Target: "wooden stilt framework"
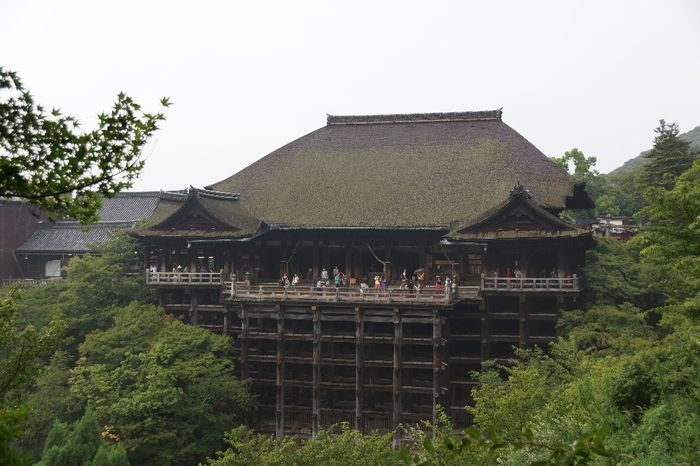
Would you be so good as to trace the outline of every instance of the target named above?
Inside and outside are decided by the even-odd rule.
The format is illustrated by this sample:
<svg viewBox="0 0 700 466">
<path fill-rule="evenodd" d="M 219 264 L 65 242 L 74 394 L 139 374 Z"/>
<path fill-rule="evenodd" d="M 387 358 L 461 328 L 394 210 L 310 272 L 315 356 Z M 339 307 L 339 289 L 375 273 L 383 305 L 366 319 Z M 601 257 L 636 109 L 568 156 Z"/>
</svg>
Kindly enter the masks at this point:
<svg viewBox="0 0 700 466">
<path fill-rule="evenodd" d="M 285 403 L 284 394 L 284 348 L 284 307 L 277 304 L 277 325 L 276 340 L 277 344 L 276 367 L 276 403 L 275 419 L 276 421 L 275 428 L 276 438 L 281 439 L 284 435 L 284 409 Z"/>
<path fill-rule="evenodd" d="M 245 381 L 248 377 L 248 351 L 249 341 L 248 337 L 249 329 L 248 313 L 246 304 L 240 304 L 241 313 L 240 311 L 241 321 L 241 330 L 239 338 L 241 347 L 240 352 L 241 379 Z"/>
<path fill-rule="evenodd" d="M 356 305 L 355 310 L 356 333 L 355 338 L 355 427 L 359 432 L 364 432 L 364 395 L 363 391 L 364 375 L 364 313 L 362 308 Z"/>
<path fill-rule="evenodd" d="M 393 313 L 394 330 L 393 347 L 393 362 L 392 385 L 392 423 L 393 427 L 396 431 L 394 443 L 398 444 L 400 439 L 400 435 L 398 431 L 398 427 L 401 422 L 401 412 L 402 408 L 401 403 L 401 354 L 402 332 L 401 312 L 399 308 L 394 308 Z"/>
<path fill-rule="evenodd" d="M 442 320 L 438 309 L 433 309 L 432 336 L 432 352 L 433 358 L 432 362 L 433 380 L 432 395 L 433 409 L 432 418 L 433 426 L 437 426 L 438 420 L 438 411 L 437 407 L 440 403 L 441 385 L 441 374 L 442 356 L 441 352 L 442 326 Z M 435 436 L 436 430 L 434 427 L 433 433 Z"/>
<path fill-rule="evenodd" d="M 312 336 L 313 340 L 312 369 L 312 436 L 315 438 L 320 429 L 321 415 L 320 390 L 321 376 L 321 312 L 317 306 L 311 306 L 313 325 Z"/>
</svg>

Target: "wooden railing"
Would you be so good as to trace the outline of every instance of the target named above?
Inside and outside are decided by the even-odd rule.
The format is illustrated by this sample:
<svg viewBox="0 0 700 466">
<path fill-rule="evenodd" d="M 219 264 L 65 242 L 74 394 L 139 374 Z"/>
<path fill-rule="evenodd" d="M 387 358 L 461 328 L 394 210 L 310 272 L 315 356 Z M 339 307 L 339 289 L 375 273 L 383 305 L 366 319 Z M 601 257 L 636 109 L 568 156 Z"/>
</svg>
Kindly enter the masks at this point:
<svg viewBox="0 0 700 466">
<path fill-rule="evenodd" d="M 10 278 L 8 279 L 0 279 L 0 288 L 4 287 L 15 286 L 22 288 L 28 288 L 42 286 L 55 281 L 61 280 L 61 278 L 41 279 L 28 279 Z"/>
<path fill-rule="evenodd" d="M 444 289 L 425 288 L 419 291 L 417 290 L 388 288 L 382 289 L 352 287 L 348 288 L 293 286 L 285 287 L 278 285 L 257 285 L 247 286 L 241 283 L 232 282 L 227 294 L 238 299 L 265 301 L 283 301 L 290 300 L 336 302 L 369 302 L 426 303 L 449 304 L 454 298 L 452 292 Z"/>
<path fill-rule="evenodd" d="M 223 274 L 218 272 L 211 273 L 207 272 L 157 272 L 147 271 L 146 276 L 146 283 L 149 285 L 223 285 Z"/>
<path fill-rule="evenodd" d="M 518 278 L 512 277 L 482 277 L 481 289 L 485 291 L 579 291 L 579 279 L 575 274 L 573 277 L 561 278 L 540 278 L 522 277 Z"/>
</svg>

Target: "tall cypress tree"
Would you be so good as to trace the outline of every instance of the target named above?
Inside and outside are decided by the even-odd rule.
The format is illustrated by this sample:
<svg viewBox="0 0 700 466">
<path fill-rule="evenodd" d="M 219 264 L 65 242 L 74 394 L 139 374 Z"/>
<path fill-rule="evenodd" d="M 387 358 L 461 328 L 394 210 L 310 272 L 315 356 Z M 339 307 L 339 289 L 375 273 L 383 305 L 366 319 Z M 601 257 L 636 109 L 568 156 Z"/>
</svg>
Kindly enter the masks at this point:
<svg viewBox="0 0 700 466">
<path fill-rule="evenodd" d="M 639 180 L 647 187 L 661 187 L 667 190 L 672 188 L 677 177 L 682 173 L 689 169 L 698 153 L 690 150 L 690 143 L 678 137 L 679 129 L 676 123 L 667 124 L 662 118 L 659 126 L 654 130 L 656 134 L 653 148 L 644 157 L 645 163 Z"/>
</svg>

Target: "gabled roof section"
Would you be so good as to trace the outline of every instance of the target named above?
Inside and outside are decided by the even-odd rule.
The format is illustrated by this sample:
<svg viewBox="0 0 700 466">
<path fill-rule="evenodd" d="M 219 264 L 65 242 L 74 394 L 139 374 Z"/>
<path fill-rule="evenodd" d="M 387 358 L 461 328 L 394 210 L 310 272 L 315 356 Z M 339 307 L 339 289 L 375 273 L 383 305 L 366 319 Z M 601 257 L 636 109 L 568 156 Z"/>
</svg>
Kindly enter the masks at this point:
<svg viewBox="0 0 700 466">
<path fill-rule="evenodd" d="M 56 222 L 48 221 L 41 221 L 32 235 L 16 251 L 21 254 L 80 254 L 95 250 L 96 245 L 110 241 L 118 231 L 127 231 L 132 229 L 136 223 L 150 217 L 159 206 L 162 192 L 125 192 L 116 194 L 115 197 L 102 199 L 100 208 L 98 212 L 99 220 L 91 225 L 84 225 L 70 219 Z"/>
<path fill-rule="evenodd" d="M 138 237 L 161 236 L 173 236 L 191 238 L 224 237 L 230 238 L 245 237 L 253 235 L 260 229 L 262 222 L 249 214 L 239 203 L 239 194 L 191 187 L 186 191 L 166 193 L 163 197 L 162 208 L 156 210 L 151 220 L 158 222 L 150 227 L 135 231 L 131 234 Z"/>
<path fill-rule="evenodd" d="M 297 228 L 438 228 L 459 220 L 471 222 L 485 212 L 497 207 L 518 180 L 528 187 L 541 206 L 555 213 L 567 207 L 567 202 L 575 195 L 573 178 L 503 121 L 500 109 L 475 112 L 430 113 L 396 115 L 328 116 L 327 125 L 283 146 L 230 177 L 213 185 L 211 189 L 240 193 L 240 203 L 255 217 L 267 223 Z"/>
<path fill-rule="evenodd" d="M 448 237 L 452 239 L 469 240 L 488 239 L 566 237 L 590 235 L 589 232 L 559 218 L 537 204 L 530 193 L 518 182 L 513 188 L 507 200 L 495 208 L 490 210 L 471 222 L 456 222 Z"/>
</svg>

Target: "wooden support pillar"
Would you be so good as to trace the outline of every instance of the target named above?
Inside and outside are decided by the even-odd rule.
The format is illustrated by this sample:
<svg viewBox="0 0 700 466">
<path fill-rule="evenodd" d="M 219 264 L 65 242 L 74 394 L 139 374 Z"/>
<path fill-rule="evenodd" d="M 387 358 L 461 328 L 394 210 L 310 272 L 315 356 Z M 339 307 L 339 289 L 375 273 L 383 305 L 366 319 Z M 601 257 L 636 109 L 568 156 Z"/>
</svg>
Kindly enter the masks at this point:
<svg viewBox="0 0 700 466">
<path fill-rule="evenodd" d="M 321 371 L 320 358 L 321 360 L 321 316 L 317 306 L 313 305 L 311 309 L 313 321 L 313 348 L 312 389 L 312 437 L 315 438 L 321 428 L 320 423 L 321 412 L 320 393 Z"/>
<path fill-rule="evenodd" d="M 383 272 L 384 276 L 388 283 L 392 280 L 392 257 L 391 253 L 392 249 L 392 244 L 389 242 L 385 244 L 384 258 L 385 262 L 383 268 Z"/>
<path fill-rule="evenodd" d="M 223 335 L 228 335 L 229 331 L 229 309 L 225 306 L 224 305 L 223 316 L 223 326 L 222 331 L 223 329 Z"/>
<path fill-rule="evenodd" d="M 347 277 L 353 276 L 352 275 L 352 246 L 348 244 L 346 244 L 344 248 L 344 254 L 345 260 L 344 258 L 345 266 L 345 273 Z"/>
<path fill-rule="evenodd" d="M 489 341 L 488 312 L 487 300 L 485 299 L 480 303 L 481 319 L 480 337 L 481 347 L 481 357 L 482 361 L 489 358 L 488 339 Z"/>
<path fill-rule="evenodd" d="M 197 326 L 198 324 L 197 298 L 197 294 L 193 292 L 191 292 L 190 299 L 190 321 L 192 325 Z"/>
<path fill-rule="evenodd" d="M 241 304 L 241 311 L 240 315 L 241 321 L 241 328 L 240 341 L 241 347 L 240 354 L 241 376 L 242 381 L 248 379 L 248 348 L 249 342 L 248 338 L 249 326 L 249 321 L 248 312 L 245 304 Z"/>
<path fill-rule="evenodd" d="M 321 272 L 320 263 L 320 253 L 318 241 L 314 240 L 312 247 L 312 271 L 313 275 L 312 280 L 314 287 L 316 282 L 320 277 Z"/>
<path fill-rule="evenodd" d="M 527 318 L 528 308 L 527 310 L 528 303 L 527 299 L 525 295 L 519 295 L 519 343 L 521 347 L 525 346 L 527 342 L 528 335 L 527 334 Z"/>
<path fill-rule="evenodd" d="M 356 334 L 356 364 L 355 389 L 356 393 L 355 406 L 355 428 L 364 434 L 364 395 L 363 391 L 364 371 L 364 311 L 358 305 L 355 308 Z"/>
<path fill-rule="evenodd" d="M 277 326 L 276 339 L 277 343 L 276 364 L 276 437 L 280 440 L 284 435 L 284 407 L 285 403 L 284 396 L 284 308 L 277 304 Z"/>
<path fill-rule="evenodd" d="M 432 363 L 433 377 L 433 397 L 432 420 L 434 428 L 433 431 L 433 436 L 437 434 L 438 412 L 437 406 L 440 402 L 441 380 L 440 372 L 442 361 L 441 347 L 442 331 L 442 325 L 440 313 L 437 309 L 433 309 L 432 335 L 433 357 Z"/>
<path fill-rule="evenodd" d="M 394 313 L 393 318 L 394 324 L 393 357 L 392 398 L 392 428 L 397 429 L 401 421 L 401 413 L 402 409 L 401 402 L 401 354 L 402 332 L 402 326 L 400 308 L 394 308 Z M 398 445 L 400 437 L 397 430 L 394 440 L 394 444 Z"/>
</svg>

